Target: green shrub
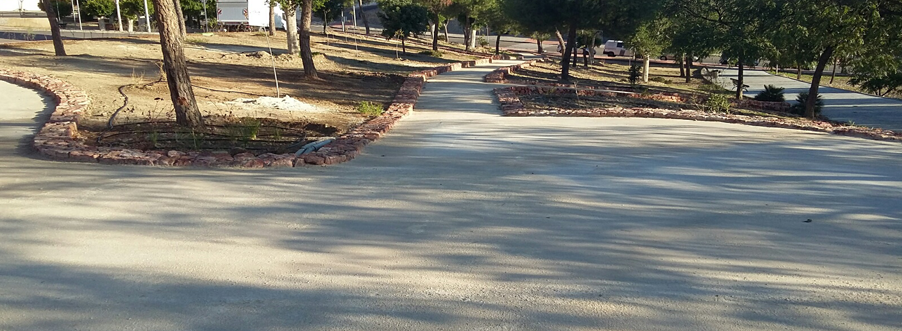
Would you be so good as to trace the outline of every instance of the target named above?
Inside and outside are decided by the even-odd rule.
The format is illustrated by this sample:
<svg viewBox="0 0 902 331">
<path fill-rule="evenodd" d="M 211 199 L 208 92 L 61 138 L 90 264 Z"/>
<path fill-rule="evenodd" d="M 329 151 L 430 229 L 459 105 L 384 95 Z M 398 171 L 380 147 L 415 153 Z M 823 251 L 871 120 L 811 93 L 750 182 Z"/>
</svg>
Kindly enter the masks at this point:
<svg viewBox="0 0 902 331">
<path fill-rule="evenodd" d="M 358 104 L 357 109 L 358 112 L 364 115 L 373 117 L 381 115 L 383 112 L 383 105 L 373 102 L 363 101 Z"/>
<path fill-rule="evenodd" d="M 729 100 L 727 96 L 720 94 L 713 93 L 708 95 L 708 97 L 705 101 L 703 106 L 705 111 L 714 112 L 724 112 L 729 113 L 731 105 Z"/>
<path fill-rule="evenodd" d="M 477 37 L 476 41 L 478 45 L 479 45 L 482 47 L 486 47 L 490 44 L 489 43 L 486 39 L 486 38 L 479 36 L 481 37 Z"/>
<path fill-rule="evenodd" d="M 805 116 L 805 105 L 807 101 L 808 97 L 808 92 L 800 92 L 796 99 L 797 103 L 790 107 L 790 113 L 792 113 L 801 116 Z M 815 117 L 819 116 L 824 105 L 823 97 L 819 94 L 816 99 L 814 110 L 814 115 Z"/>
<path fill-rule="evenodd" d="M 424 55 L 433 56 L 431 57 L 441 58 L 443 57 L 443 53 L 441 51 L 429 50 L 425 50 L 420 52 L 419 53 L 419 54 Z"/>
<path fill-rule="evenodd" d="M 630 84 L 633 88 L 637 87 L 642 74 L 642 68 L 640 64 L 636 63 L 629 68 L 629 75 L 628 80 Z"/>
<path fill-rule="evenodd" d="M 785 101 L 784 92 L 785 88 L 779 87 L 772 85 L 764 85 L 765 90 L 756 95 L 754 99 L 759 101 L 780 102 Z"/>
<path fill-rule="evenodd" d="M 648 79 L 651 81 L 661 83 L 670 84 L 673 82 L 669 80 L 659 76 L 658 76 Z"/>
<path fill-rule="evenodd" d="M 206 42 L 204 39 L 196 38 L 192 38 L 190 37 L 185 39 L 185 42 L 189 44 L 202 44 Z"/>
</svg>

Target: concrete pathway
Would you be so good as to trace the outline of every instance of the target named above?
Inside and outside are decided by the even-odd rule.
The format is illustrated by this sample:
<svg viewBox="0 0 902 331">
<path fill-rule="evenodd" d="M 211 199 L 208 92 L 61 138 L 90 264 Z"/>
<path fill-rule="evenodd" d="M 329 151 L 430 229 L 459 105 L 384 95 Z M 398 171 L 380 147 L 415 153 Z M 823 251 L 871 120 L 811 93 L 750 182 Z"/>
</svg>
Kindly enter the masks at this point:
<svg viewBox="0 0 902 331">
<path fill-rule="evenodd" d="M 878 97 L 840 89 L 822 86 L 819 93 L 823 96 L 825 103 L 823 114 L 833 120 L 840 121 L 853 122 L 858 125 L 882 128 L 897 131 L 902 131 L 902 100 Z M 748 94 L 753 96 L 764 90 L 764 86 L 769 84 L 786 88 L 785 95 L 788 100 L 794 101 L 799 92 L 807 92 L 810 87 L 810 83 L 780 76 L 775 76 L 761 70 L 745 70 L 745 84 L 749 85 Z M 727 69 L 720 75 L 722 85 L 729 89 L 733 89 L 730 78 L 738 78 L 738 69 Z"/>
<path fill-rule="evenodd" d="M 488 86 L 479 80 L 493 65 L 441 75 L 428 83 L 417 112 L 354 161 L 335 167 L 255 171 L 147 168 L 48 162 L 6 149 L 0 156 L 0 330 L 777 330 L 899 330 L 902 307 L 902 192 L 902 145 L 798 131 L 679 120 L 499 117 Z M 39 104 L 13 115 L 19 101 L 0 103 L 1 131 L 38 114 Z M 2 84 L 2 96 L 16 89 Z"/>
</svg>

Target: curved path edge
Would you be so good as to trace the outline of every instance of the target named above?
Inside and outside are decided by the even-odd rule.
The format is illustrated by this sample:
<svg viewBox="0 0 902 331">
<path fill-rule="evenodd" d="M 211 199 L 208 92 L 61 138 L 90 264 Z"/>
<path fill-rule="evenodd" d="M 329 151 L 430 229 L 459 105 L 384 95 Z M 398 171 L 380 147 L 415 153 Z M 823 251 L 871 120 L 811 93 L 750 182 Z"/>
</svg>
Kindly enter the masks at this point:
<svg viewBox="0 0 902 331">
<path fill-rule="evenodd" d="M 53 97 L 57 104 L 49 119 L 35 136 L 33 146 L 41 154 L 53 160 L 111 164 L 166 166 L 237 167 L 243 168 L 294 167 L 309 165 L 331 165 L 346 162 L 358 156 L 366 145 L 381 138 L 400 120 L 412 111 L 427 79 L 443 73 L 489 63 L 496 59 L 507 58 L 507 56 L 493 56 L 476 60 L 454 63 L 409 74 L 386 111 L 341 136 L 315 152 L 298 156 L 293 153 L 285 154 L 268 153 L 259 155 L 248 153 L 233 155 L 226 153 L 204 152 L 187 152 L 172 150 L 146 150 L 89 146 L 78 139 L 78 122 L 90 103 L 87 93 L 60 79 L 26 72 L 0 69 L 0 80 L 43 91 Z"/>
</svg>

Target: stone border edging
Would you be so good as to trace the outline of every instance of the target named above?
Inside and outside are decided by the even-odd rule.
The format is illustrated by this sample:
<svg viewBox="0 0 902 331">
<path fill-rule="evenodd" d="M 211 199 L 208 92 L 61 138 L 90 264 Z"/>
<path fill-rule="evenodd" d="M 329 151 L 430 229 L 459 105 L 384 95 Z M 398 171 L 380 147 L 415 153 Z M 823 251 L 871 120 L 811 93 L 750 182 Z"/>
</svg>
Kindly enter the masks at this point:
<svg viewBox="0 0 902 331">
<path fill-rule="evenodd" d="M 802 130 L 820 132 L 884 141 L 902 142 L 902 133 L 876 128 L 864 128 L 823 121 L 816 121 L 800 118 L 796 119 L 715 113 L 693 110 L 674 110 L 647 108 L 624 108 L 620 107 L 606 108 L 597 108 L 551 111 L 527 110 L 519 98 L 518 91 L 527 87 L 514 86 L 493 89 L 501 104 L 501 109 L 504 116 L 557 116 L 580 117 L 626 117 L 676 119 L 700 121 L 708 121 L 743 124 L 747 125 Z"/>
<path fill-rule="evenodd" d="M 110 164 L 120 164 L 162 166 L 190 166 L 260 168 L 269 167 L 296 167 L 306 165 L 332 165 L 352 160 L 361 153 L 363 147 L 385 135 L 397 122 L 411 112 L 427 79 L 443 73 L 487 63 L 504 56 L 494 56 L 481 59 L 450 64 L 409 74 L 386 111 L 336 139 L 313 153 L 302 155 L 269 153 L 258 155 L 247 153 L 232 155 L 227 152 L 192 152 L 99 147 L 89 146 L 78 139 L 78 121 L 90 103 L 87 94 L 64 81 L 56 78 L 12 70 L 0 70 L 0 80 L 40 90 L 52 96 L 58 103 L 49 119 L 35 136 L 33 145 L 38 152 L 54 160 Z"/>
</svg>

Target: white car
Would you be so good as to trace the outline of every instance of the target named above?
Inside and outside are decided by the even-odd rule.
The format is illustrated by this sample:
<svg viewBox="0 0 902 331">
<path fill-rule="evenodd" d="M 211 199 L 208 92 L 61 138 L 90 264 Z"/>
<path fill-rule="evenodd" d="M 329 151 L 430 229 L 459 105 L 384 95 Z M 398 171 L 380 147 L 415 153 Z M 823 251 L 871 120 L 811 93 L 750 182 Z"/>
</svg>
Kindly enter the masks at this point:
<svg viewBox="0 0 902 331">
<path fill-rule="evenodd" d="M 615 40 L 609 40 L 605 42 L 604 48 L 602 53 L 610 57 L 619 56 L 624 56 L 631 57 L 635 54 L 631 50 L 625 47 L 623 41 Z"/>
</svg>

